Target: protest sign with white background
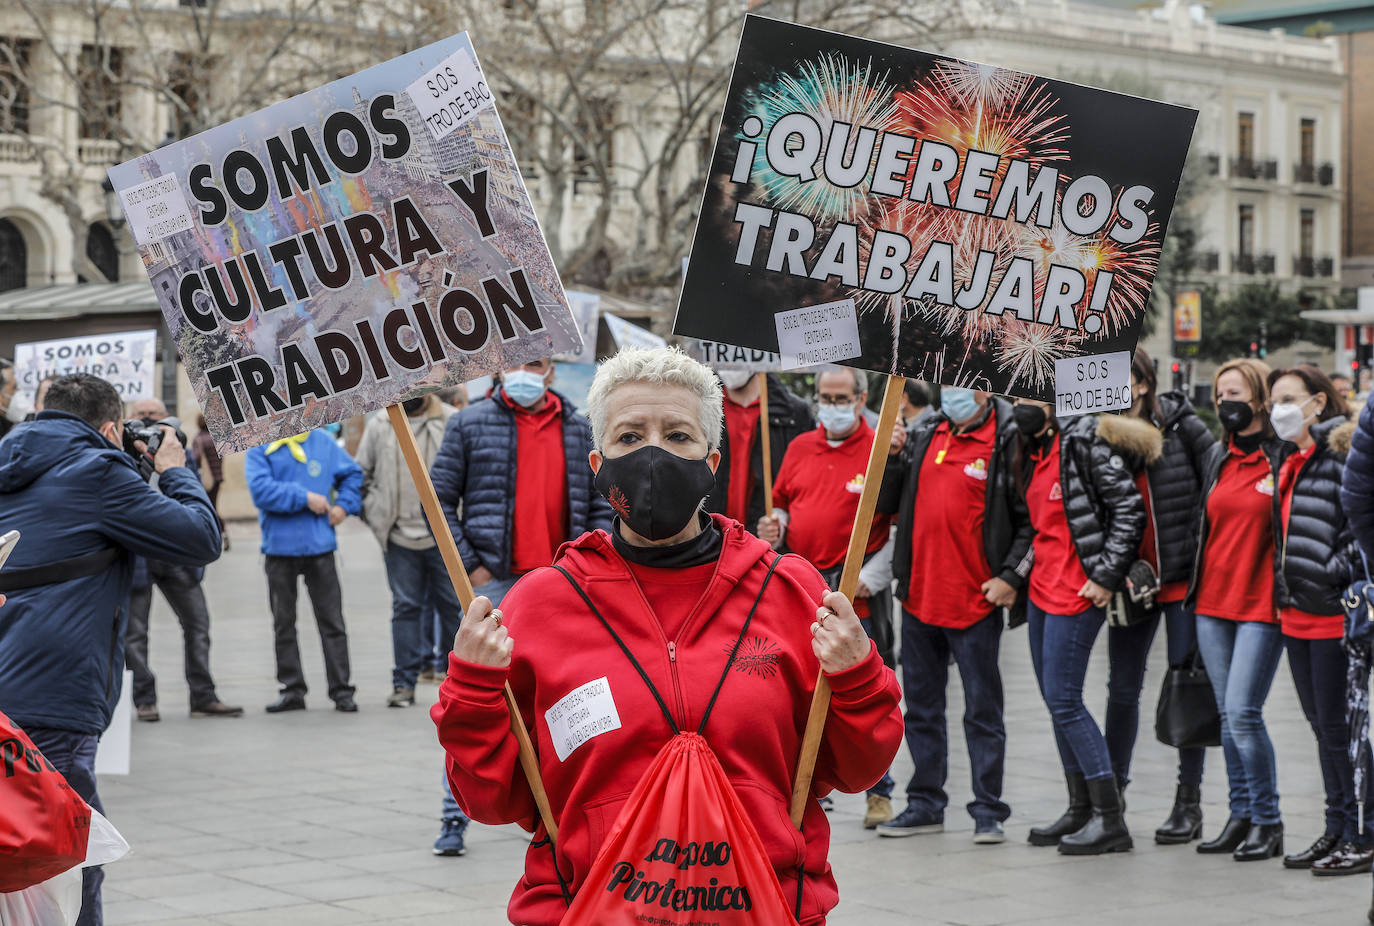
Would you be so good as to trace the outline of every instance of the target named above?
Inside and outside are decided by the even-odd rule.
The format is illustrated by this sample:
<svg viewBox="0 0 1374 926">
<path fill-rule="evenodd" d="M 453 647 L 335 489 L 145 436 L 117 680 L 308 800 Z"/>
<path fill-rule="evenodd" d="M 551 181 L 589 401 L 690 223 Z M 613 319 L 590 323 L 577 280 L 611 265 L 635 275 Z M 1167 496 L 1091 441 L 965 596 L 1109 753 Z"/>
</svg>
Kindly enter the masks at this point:
<svg viewBox="0 0 1374 926">
<path fill-rule="evenodd" d="M 1054 401 L 1056 360 L 1133 350 L 1141 327 L 1197 112 L 1186 108 L 750 15 L 743 30 L 674 326 L 675 334 L 768 351 L 779 350 L 777 315 L 853 302 L 861 351 L 845 358 L 853 343 L 837 328 L 804 332 L 801 355 L 826 356 L 862 369 Z"/>
<path fill-rule="evenodd" d="M 157 330 L 141 330 L 16 344 L 14 360 L 18 390 L 33 397 L 44 377 L 84 373 L 100 377 L 111 383 L 125 402 L 156 396 L 155 369 L 157 358 Z"/>
<path fill-rule="evenodd" d="M 210 430 L 221 452 L 242 450 L 580 345 L 561 284 L 472 45 L 462 33 L 111 168 L 109 177 L 125 203 L 132 231 Z"/>
</svg>

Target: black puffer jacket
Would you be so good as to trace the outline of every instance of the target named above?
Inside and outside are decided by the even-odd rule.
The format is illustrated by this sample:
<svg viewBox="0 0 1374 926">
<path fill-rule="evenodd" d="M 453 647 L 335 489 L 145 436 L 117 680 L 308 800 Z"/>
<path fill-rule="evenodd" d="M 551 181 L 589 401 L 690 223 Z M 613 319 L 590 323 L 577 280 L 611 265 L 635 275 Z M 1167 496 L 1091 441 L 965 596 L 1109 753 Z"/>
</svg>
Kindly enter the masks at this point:
<svg viewBox="0 0 1374 926">
<path fill-rule="evenodd" d="M 1061 433 L 1060 461 L 1063 501 L 1070 531 L 1079 559 L 1088 578 L 1112 592 L 1120 589 L 1126 574 L 1137 559 L 1146 523 L 1145 505 L 1136 487 L 1133 473 L 1142 465 L 1150 465 L 1158 458 L 1161 439 L 1159 432 L 1144 420 L 1116 415 L 1084 416 L 1073 418 Z"/>
<path fill-rule="evenodd" d="M 775 481 L 786 450 L 796 437 L 815 429 L 816 421 L 807 403 L 789 391 L 775 374 L 767 374 L 772 474 Z M 728 494 L 730 467 L 735 465 L 727 431 L 723 428 L 721 438 L 721 461 L 716 473 L 715 486 L 706 502 L 706 511 L 725 514 Z M 764 513 L 765 503 L 763 481 L 762 441 L 754 440 L 751 460 L 753 492 L 750 499 L 745 526 L 751 533 Z"/>
<path fill-rule="evenodd" d="M 1170 392 L 1157 396 L 1164 419 L 1159 423 L 1163 438 L 1161 457 L 1147 469 L 1162 583 L 1185 582 L 1191 577 L 1196 550 L 1198 513 L 1204 467 L 1208 452 L 1217 444 L 1216 439 L 1197 415 L 1192 405 L 1182 392 Z"/>
<path fill-rule="evenodd" d="M 1185 605 L 1190 608 L 1195 607 L 1203 555 L 1210 532 L 1210 524 L 1207 512 L 1209 498 L 1219 479 L 1222 466 L 1230 455 L 1230 442 L 1216 444 L 1208 453 L 1205 462 L 1203 476 L 1203 493 L 1199 503 L 1199 523 L 1193 573 Z M 1282 534 L 1279 508 L 1280 494 L 1277 490 L 1280 469 L 1284 460 L 1295 448 L 1292 443 L 1274 437 L 1264 441 L 1261 445 L 1269 461 L 1275 489 L 1271 511 L 1271 515 L 1275 545 L 1273 564 L 1276 597 L 1282 595 L 1282 572 L 1280 565 L 1281 538 Z"/>
<path fill-rule="evenodd" d="M 1280 606 L 1291 606 L 1312 614 L 1335 615 L 1344 613 L 1340 601 L 1343 590 L 1351 582 L 1353 561 L 1358 557 L 1354 547 L 1354 538 L 1340 503 L 1340 491 L 1345 462 L 1355 425 L 1341 416 L 1312 426 L 1310 432 L 1316 446 L 1312 455 L 1300 469 L 1290 502 L 1287 531 L 1282 540 L 1280 556 L 1280 582 L 1277 586 Z"/>
<path fill-rule="evenodd" d="M 1023 588 L 1030 569 L 1029 551 L 1033 534 L 1024 498 L 1015 485 L 1013 463 L 1018 433 L 1009 403 L 993 396 L 989 402 L 987 414 L 996 415 L 996 438 L 992 456 L 988 464 L 982 537 L 985 555 L 993 573 L 1019 591 Z M 908 597 L 912 557 L 914 510 L 917 499 L 920 469 L 936 429 L 946 419 L 941 413 L 926 416 L 913 427 L 902 453 L 890 461 L 880 492 L 877 509 L 881 514 L 898 514 L 893 550 L 893 574 L 898 583 L 897 599 L 902 602 Z"/>
</svg>

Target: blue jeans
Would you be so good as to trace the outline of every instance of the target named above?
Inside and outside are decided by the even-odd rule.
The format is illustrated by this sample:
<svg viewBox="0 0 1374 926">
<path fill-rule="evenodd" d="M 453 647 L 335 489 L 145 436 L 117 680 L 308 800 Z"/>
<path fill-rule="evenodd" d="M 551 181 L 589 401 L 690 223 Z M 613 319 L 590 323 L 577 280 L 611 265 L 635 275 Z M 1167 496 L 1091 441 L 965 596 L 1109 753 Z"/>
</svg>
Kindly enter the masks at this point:
<svg viewBox="0 0 1374 926">
<path fill-rule="evenodd" d="M 499 606 L 507 593 L 515 583 L 516 577 L 506 579 L 495 579 L 488 583 L 474 588 L 475 596 L 485 596 L 491 600 L 494 606 Z M 467 817 L 452 795 L 446 768 L 442 776 L 443 782 L 442 815 L 445 820 L 452 819 L 468 820 Z"/>
<path fill-rule="evenodd" d="M 73 790 L 93 808 L 104 815 L 104 809 L 97 792 L 94 764 L 99 737 L 97 735 L 44 727 L 28 727 L 24 730 L 38 749 L 66 780 Z M 103 919 L 100 888 L 105 877 L 100 866 L 94 866 L 82 870 L 82 904 L 76 926 L 101 926 Z"/>
<path fill-rule="evenodd" d="M 1262 717 L 1263 706 L 1273 681 L 1284 644 L 1278 623 L 1227 620 L 1198 614 L 1197 619 L 1198 646 L 1214 690 L 1221 719 L 1222 744 L 1230 786 L 1230 814 L 1260 824 L 1280 823 L 1274 750 Z"/>
<path fill-rule="evenodd" d="M 1101 608 L 1092 607 L 1077 615 L 1066 616 L 1047 613 L 1028 601 L 1028 628 L 1033 666 L 1041 692 L 1052 717 L 1057 747 L 1066 773 L 1082 773 L 1089 781 L 1113 777 L 1111 758 L 1104 736 L 1084 703 L 1083 687 L 1092 647 L 1105 621 L 1105 613 Z"/>
<path fill-rule="evenodd" d="M 1139 729 L 1141 695 L 1145 678 L 1148 655 L 1160 623 L 1157 617 L 1131 627 L 1108 627 L 1109 670 L 1107 707 L 1105 717 L 1105 735 L 1114 773 L 1123 788 L 1129 781 L 1130 764 Z M 1163 611 L 1167 634 L 1169 666 L 1181 666 L 1196 642 L 1196 625 L 1192 613 L 1180 602 L 1164 604 Z M 1200 785 L 1206 749 L 1190 748 L 1179 751 L 1179 784 Z"/>
<path fill-rule="evenodd" d="M 1350 732 L 1345 720 L 1347 656 L 1340 639 L 1313 640 L 1284 637 L 1291 671 L 1303 711 L 1316 737 L 1319 761 L 1326 796 L 1325 833 L 1359 845 L 1368 846 L 1374 843 L 1368 823 L 1360 833 L 1353 768 L 1348 755 Z M 1368 804 L 1369 781 L 1365 781 L 1367 812 L 1374 811 Z"/>
<path fill-rule="evenodd" d="M 440 639 L 446 634 L 451 642 L 461 618 L 461 609 L 437 545 L 421 550 L 410 549 L 388 542 L 384 557 L 392 599 L 393 687 L 414 689 L 426 655 L 423 622 L 431 618 L 431 602 L 440 616 Z"/>
<path fill-rule="evenodd" d="M 923 816 L 942 817 L 949 800 L 944 788 L 948 774 L 948 738 L 946 720 L 946 694 L 951 657 L 958 668 L 965 700 L 963 726 L 969 754 L 973 800 L 966 807 L 976 823 L 1005 822 L 1011 810 L 1001 799 L 1005 759 L 1004 697 L 999 665 L 1002 618 L 998 610 L 965 629 L 942 628 L 923 623 L 913 613 L 903 610 L 901 664 L 905 705 L 905 739 L 915 767 L 907 786 L 907 807 L 919 810 Z"/>
</svg>

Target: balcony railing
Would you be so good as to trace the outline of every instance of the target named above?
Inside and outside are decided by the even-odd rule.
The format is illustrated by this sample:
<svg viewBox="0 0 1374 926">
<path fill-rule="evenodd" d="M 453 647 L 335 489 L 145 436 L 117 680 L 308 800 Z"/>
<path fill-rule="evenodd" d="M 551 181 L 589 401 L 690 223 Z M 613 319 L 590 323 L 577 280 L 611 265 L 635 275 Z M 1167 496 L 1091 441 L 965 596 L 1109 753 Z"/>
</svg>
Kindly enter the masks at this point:
<svg viewBox="0 0 1374 926">
<path fill-rule="evenodd" d="M 1316 270 L 1316 262 L 1314 258 L 1310 256 L 1302 256 L 1301 255 L 1293 257 L 1293 272 L 1295 276 L 1310 278 L 1315 276 Z"/>
<path fill-rule="evenodd" d="M 1262 275 L 1274 275 L 1276 268 L 1276 257 L 1272 254 L 1262 254 L 1257 259 L 1256 264 L 1257 272 Z"/>
<path fill-rule="evenodd" d="M 80 160 L 83 164 L 101 166 L 108 166 L 119 162 L 121 145 L 118 141 L 92 139 L 82 139 L 79 143 L 78 152 Z"/>
<path fill-rule="evenodd" d="M 1274 254 L 1264 254 L 1258 255 L 1242 253 L 1231 255 L 1231 272 L 1248 275 L 1271 275 L 1275 274 L 1276 260 Z"/>
<path fill-rule="evenodd" d="M 1310 162 L 1299 162 L 1294 164 L 1294 183 L 1311 184 L 1318 184 L 1322 186 L 1331 186 L 1334 182 L 1334 165 L 1328 162 L 1320 165 Z"/>
<path fill-rule="evenodd" d="M 30 141 L 21 137 L 12 137 L 0 136 L 0 161 L 17 162 L 28 162 L 34 160 L 36 156 L 35 148 Z"/>
<path fill-rule="evenodd" d="M 1198 260 L 1199 269 L 1203 272 L 1214 273 L 1218 271 L 1220 265 L 1219 254 L 1214 251 L 1200 253 Z"/>
<path fill-rule="evenodd" d="M 1326 257 L 1319 259 L 1316 263 L 1316 273 L 1318 277 L 1327 278 L 1331 278 L 1334 274 L 1334 258 Z"/>
<path fill-rule="evenodd" d="M 1276 180 L 1278 171 L 1278 164 L 1276 159 L 1257 160 L 1246 157 L 1233 157 L 1230 161 L 1230 174 L 1232 178 Z"/>
<path fill-rule="evenodd" d="M 1206 169 L 1209 176 L 1216 176 L 1220 174 L 1221 164 L 1221 156 L 1215 153 L 1206 155 Z"/>
</svg>

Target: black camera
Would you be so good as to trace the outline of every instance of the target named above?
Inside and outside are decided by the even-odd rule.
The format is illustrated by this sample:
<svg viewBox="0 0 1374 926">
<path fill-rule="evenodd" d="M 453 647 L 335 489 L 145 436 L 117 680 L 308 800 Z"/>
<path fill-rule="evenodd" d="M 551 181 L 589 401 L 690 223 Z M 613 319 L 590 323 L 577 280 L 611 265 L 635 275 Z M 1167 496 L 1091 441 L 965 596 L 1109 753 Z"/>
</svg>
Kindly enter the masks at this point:
<svg viewBox="0 0 1374 926">
<path fill-rule="evenodd" d="M 150 464 L 165 436 L 164 426 L 172 427 L 178 439 L 184 448 L 189 442 L 181 427 L 181 423 L 177 417 L 168 417 L 153 423 L 146 419 L 129 419 L 124 422 L 123 433 L 123 445 L 126 452 L 141 464 Z M 146 444 L 146 452 L 141 452 L 135 445 L 136 440 Z"/>
</svg>

